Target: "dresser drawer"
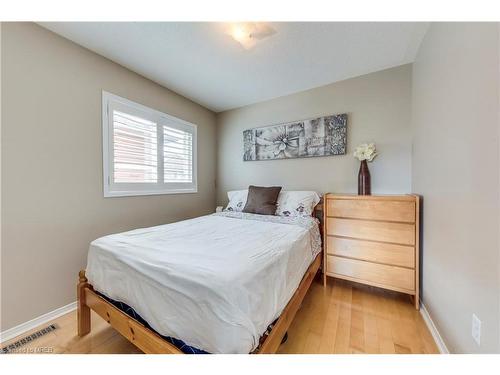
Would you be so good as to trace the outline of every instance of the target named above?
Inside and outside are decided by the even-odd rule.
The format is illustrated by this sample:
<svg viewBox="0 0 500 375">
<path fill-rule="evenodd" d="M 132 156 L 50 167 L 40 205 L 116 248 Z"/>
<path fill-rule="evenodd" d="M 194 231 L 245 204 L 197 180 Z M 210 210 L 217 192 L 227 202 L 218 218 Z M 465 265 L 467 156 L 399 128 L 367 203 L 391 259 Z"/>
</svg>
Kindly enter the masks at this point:
<svg viewBox="0 0 500 375">
<path fill-rule="evenodd" d="M 327 258 L 327 264 L 328 274 L 335 277 L 340 277 L 344 276 L 349 279 L 356 281 L 373 285 L 401 291 L 407 291 L 412 292 L 415 288 L 415 271 L 410 269 L 373 263 L 357 260 L 328 255 Z"/>
<path fill-rule="evenodd" d="M 328 218 L 326 227 L 328 235 L 333 235 L 361 239 L 407 245 L 415 245 L 415 224 L 397 223 L 371 221 L 351 219 Z"/>
<path fill-rule="evenodd" d="M 389 221 L 415 223 L 415 201 L 409 201 L 384 200 L 342 199 L 329 199 L 327 202 L 327 215 L 330 216 L 361 219 Z"/>
<path fill-rule="evenodd" d="M 391 265 L 414 268 L 415 264 L 415 251 L 414 247 L 376 242 L 327 236 L 326 244 L 327 254 L 331 255 L 335 255 L 363 260 Z"/>
</svg>

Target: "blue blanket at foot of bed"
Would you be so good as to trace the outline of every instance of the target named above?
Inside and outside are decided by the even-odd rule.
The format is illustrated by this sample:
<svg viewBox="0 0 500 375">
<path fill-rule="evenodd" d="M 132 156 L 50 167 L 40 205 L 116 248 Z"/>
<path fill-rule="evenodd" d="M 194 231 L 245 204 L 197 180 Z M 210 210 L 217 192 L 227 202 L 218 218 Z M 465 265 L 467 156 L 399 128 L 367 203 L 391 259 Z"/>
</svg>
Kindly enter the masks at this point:
<svg viewBox="0 0 500 375">
<path fill-rule="evenodd" d="M 133 308 L 126 304 L 122 302 L 116 301 L 108 297 L 103 294 L 96 291 L 96 293 L 120 310 L 139 322 L 156 333 L 164 339 L 173 345 L 186 354 L 210 354 L 207 352 L 188 345 L 183 342 L 182 340 L 170 337 L 164 336 L 155 331 Z"/>
</svg>

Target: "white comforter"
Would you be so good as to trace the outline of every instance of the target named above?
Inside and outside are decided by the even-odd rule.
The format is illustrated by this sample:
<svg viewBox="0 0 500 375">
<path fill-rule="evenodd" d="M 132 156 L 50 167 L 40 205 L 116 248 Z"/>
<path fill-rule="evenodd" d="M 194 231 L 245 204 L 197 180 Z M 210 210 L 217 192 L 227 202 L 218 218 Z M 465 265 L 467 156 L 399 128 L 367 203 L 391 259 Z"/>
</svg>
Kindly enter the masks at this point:
<svg viewBox="0 0 500 375">
<path fill-rule="evenodd" d="M 320 250 L 320 241 L 317 220 L 310 218 L 289 218 L 238 213 L 224 212 L 170 224 L 136 230 L 102 237 L 92 242 L 88 253 L 87 276 L 94 288 L 111 298 L 129 304 L 160 334 L 181 339 L 187 344 L 211 353 L 249 353 L 258 346 L 259 338 L 280 314 L 297 288 L 306 270 Z"/>
</svg>

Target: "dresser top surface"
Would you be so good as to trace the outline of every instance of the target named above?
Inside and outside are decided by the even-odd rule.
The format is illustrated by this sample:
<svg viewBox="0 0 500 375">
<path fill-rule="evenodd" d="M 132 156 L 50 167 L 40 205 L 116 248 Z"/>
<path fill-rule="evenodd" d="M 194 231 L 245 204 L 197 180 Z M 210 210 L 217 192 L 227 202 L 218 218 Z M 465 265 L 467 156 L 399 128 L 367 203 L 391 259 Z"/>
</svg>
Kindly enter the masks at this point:
<svg viewBox="0 0 500 375">
<path fill-rule="evenodd" d="M 404 201 L 414 201 L 418 199 L 418 195 L 413 194 L 391 195 L 365 195 L 347 194 L 327 193 L 323 196 L 327 199 L 337 199 L 360 200 L 390 200 L 395 201 L 393 200 Z"/>
</svg>

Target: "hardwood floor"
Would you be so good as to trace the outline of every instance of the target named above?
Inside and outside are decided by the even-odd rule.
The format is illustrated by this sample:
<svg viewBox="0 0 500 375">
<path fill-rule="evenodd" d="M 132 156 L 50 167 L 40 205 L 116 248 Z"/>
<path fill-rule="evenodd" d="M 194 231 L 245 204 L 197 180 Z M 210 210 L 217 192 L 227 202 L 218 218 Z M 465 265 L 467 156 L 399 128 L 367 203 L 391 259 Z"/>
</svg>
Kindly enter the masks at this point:
<svg viewBox="0 0 500 375">
<path fill-rule="evenodd" d="M 434 341 L 423 319 L 407 295 L 340 280 L 328 278 L 327 287 L 323 288 L 319 282 L 315 282 L 308 293 L 288 332 L 289 339 L 280 348 L 279 353 L 332 353 L 347 354 L 351 353 L 412 354 L 429 354 L 439 353 Z"/>
<path fill-rule="evenodd" d="M 288 340 L 279 348 L 279 353 L 382 353 L 391 354 L 395 353 L 410 354 L 438 353 L 436 345 L 419 312 L 415 310 L 408 296 L 400 294 L 338 280 L 329 279 L 325 289 L 319 277 L 313 283 L 288 332 Z M 37 351 L 59 353 L 118 353 L 135 354 L 140 352 L 137 348 L 126 340 L 97 315 L 92 312 L 92 332 L 83 338 L 76 336 L 76 312 L 72 312 L 50 322 L 57 325 L 57 329 L 19 348 L 19 353 L 28 353 Z M 32 333 L 28 333 L 7 342 L 3 346 L 10 344 Z M 31 331 L 35 332 L 51 323 L 49 323 Z"/>
</svg>

